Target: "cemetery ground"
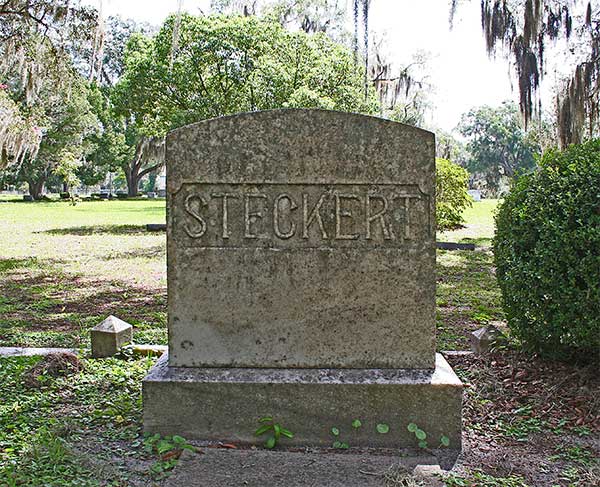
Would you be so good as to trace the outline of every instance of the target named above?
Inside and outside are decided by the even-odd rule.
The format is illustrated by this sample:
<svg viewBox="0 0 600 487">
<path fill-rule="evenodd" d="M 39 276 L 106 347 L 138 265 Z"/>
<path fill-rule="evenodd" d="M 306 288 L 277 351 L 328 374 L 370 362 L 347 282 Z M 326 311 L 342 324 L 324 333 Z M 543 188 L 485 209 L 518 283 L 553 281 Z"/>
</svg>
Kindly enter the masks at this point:
<svg viewBox="0 0 600 487">
<path fill-rule="evenodd" d="M 73 206 L 66 202 L 42 203 L 0 202 L 0 346 L 89 348 L 89 329 L 112 314 L 134 325 L 135 343 L 166 344 L 166 274 L 164 233 L 146 233 L 145 224 L 165 221 L 164 200 L 142 200 L 83 202 Z M 58 373 L 38 357 L 0 358 L 0 485 L 114 485 L 160 485 L 185 443 L 182 439 L 169 440 L 141 437 L 141 380 L 156 358 L 126 356 L 99 360 L 82 357 L 78 364 L 62 364 Z M 448 356 L 450 363 L 465 384 L 463 456 L 452 475 L 446 479 L 447 486 L 591 486 L 599 484 L 600 381 L 591 367 L 547 362 L 521 354 L 515 344 L 485 356 Z M 437 302 L 438 351 L 469 350 L 468 333 L 488 323 L 505 326 L 490 248 L 496 200 L 484 200 L 466 212 L 467 227 L 437 236 L 441 240 L 476 243 L 476 251 L 438 251 Z M 404 485 L 382 475 L 382 485 Z M 390 425 L 390 434 L 401 425 Z"/>
</svg>

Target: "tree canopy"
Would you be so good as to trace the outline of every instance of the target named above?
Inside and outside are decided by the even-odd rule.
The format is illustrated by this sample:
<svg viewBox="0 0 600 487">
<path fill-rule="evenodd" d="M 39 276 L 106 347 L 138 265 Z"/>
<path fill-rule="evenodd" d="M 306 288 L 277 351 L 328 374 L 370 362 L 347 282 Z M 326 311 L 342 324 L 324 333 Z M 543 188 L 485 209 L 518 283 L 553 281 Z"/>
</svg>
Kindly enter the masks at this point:
<svg viewBox="0 0 600 487">
<path fill-rule="evenodd" d="M 125 54 L 125 70 L 111 97 L 114 114 L 122 120 L 123 132 L 136 133 L 131 139 L 134 147 L 133 161 L 124 166 L 131 194 L 135 194 L 139 178 L 160 166 L 163 147 L 161 141 L 167 131 L 197 121 L 238 112 L 291 107 L 313 107 L 369 113 L 376 112 L 377 102 L 372 89 L 365 100 L 361 69 L 355 64 L 352 52 L 321 34 L 309 35 L 302 31 L 288 32 L 276 21 L 249 16 L 196 16 L 182 14 L 169 17 L 155 37 L 149 38 L 137 33 L 130 38 Z M 178 38 L 175 50 L 173 46 L 174 30 Z"/>
<path fill-rule="evenodd" d="M 72 63 L 67 51 L 74 42 L 87 43 L 93 34 L 97 19 L 96 9 L 81 6 L 76 2 L 69 0 L 0 0 L 0 76 L 3 82 L 0 86 L 0 168 L 21 161 L 25 155 L 35 156 L 42 138 L 43 119 L 38 118 L 43 110 L 33 106 L 40 92 L 48 88 L 48 81 L 52 80 L 56 90 L 70 91 Z"/>
<path fill-rule="evenodd" d="M 39 148 L 35 156 L 29 155 L 25 156 L 19 165 L 14 167 L 14 176 L 17 181 L 22 181 L 28 184 L 30 193 L 36 200 L 41 196 L 44 184 L 53 174 L 61 177 L 67 186 L 76 183 L 76 171 L 81 161 L 93 148 L 88 137 L 99 129 L 99 124 L 88 98 L 88 89 L 84 80 L 75 77 L 71 82 L 71 91 L 55 90 L 51 79 L 45 78 L 38 91 L 36 106 L 40 117 L 44 122 L 44 132 Z"/>
<path fill-rule="evenodd" d="M 497 190 L 501 176 L 512 178 L 519 171 L 533 168 L 535 164 L 534 155 L 538 149 L 525 132 L 517 106 L 510 102 L 504 102 L 498 109 L 487 106 L 475 108 L 464 114 L 459 125 L 459 132 L 468 139 L 467 146 L 469 153 L 466 163 L 467 169 L 472 172 L 485 175 L 488 185 Z"/>
<path fill-rule="evenodd" d="M 362 83 L 362 71 L 353 61 L 352 53 L 321 34 L 308 35 L 303 32 L 289 32 L 276 23 L 252 17 L 232 16 L 195 17 L 183 14 L 179 28 L 178 50 L 172 55 L 171 46 L 175 17 L 170 17 L 153 40 L 138 35 L 131 39 L 126 56 L 126 69 L 115 96 L 115 104 L 122 113 L 134 118 L 147 135 L 163 135 L 167 130 L 200 120 L 238 112 L 287 107 L 317 107 L 368 113 L 376 111 L 376 100 L 373 93 L 365 100 Z"/>
</svg>

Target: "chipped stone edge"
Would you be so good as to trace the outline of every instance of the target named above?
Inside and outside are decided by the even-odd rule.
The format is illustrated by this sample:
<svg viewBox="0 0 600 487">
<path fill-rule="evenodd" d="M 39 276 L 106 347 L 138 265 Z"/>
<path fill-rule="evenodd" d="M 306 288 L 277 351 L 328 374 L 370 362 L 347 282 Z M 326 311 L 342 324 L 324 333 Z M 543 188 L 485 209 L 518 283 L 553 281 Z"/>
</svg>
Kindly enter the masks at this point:
<svg viewBox="0 0 600 487">
<path fill-rule="evenodd" d="M 434 370 L 422 369 L 352 369 L 310 368 L 222 368 L 180 367 L 169 367 L 168 362 L 168 353 L 164 353 L 145 378 L 144 382 L 162 382 L 166 381 L 183 382 L 270 383 L 275 382 L 317 384 L 413 384 L 455 386 L 462 386 L 462 383 L 443 356 L 436 352 L 436 366 Z"/>
</svg>

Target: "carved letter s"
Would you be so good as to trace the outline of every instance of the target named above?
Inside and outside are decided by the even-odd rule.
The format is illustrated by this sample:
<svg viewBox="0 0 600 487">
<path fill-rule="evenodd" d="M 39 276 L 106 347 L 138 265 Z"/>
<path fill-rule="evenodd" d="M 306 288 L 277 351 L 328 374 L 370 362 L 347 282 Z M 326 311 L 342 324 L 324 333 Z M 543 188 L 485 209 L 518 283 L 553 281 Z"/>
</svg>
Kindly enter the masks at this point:
<svg viewBox="0 0 600 487">
<path fill-rule="evenodd" d="M 185 225 L 185 231 L 189 237 L 194 238 L 201 238 L 206 231 L 207 226 L 205 221 L 192 207 L 192 200 L 199 200 L 199 208 L 206 206 L 206 201 L 199 195 L 195 194 L 191 194 L 186 197 L 185 202 L 185 208 L 186 212 L 194 218 L 198 223 L 200 228 L 196 232 L 190 229 L 187 223 Z"/>
</svg>

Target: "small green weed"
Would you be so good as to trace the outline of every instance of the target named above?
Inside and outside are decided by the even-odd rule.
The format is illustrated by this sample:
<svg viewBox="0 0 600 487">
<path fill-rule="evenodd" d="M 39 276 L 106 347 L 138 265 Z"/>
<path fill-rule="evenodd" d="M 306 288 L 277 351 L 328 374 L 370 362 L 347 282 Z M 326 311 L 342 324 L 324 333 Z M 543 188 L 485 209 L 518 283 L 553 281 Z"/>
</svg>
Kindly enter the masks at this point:
<svg viewBox="0 0 600 487">
<path fill-rule="evenodd" d="M 348 449 L 350 444 L 346 441 L 340 441 L 340 435 L 341 433 L 339 427 L 332 427 L 330 431 L 332 435 L 336 438 L 332 445 L 333 448 L 340 449 Z M 362 427 L 362 423 L 360 419 L 354 419 L 351 424 L 352 427 L 355 431 Z"/>
<path fill-rule="evenodd" d="M 145 434 L 142 444 L 147 454 L 156 454 L 160 457 L 150 468 L 152 476 L 156 479 L 164 478 L 165 475 L 177 465 L 179 458 L 184 450 L 196 451 L 195 447 L 188 443 L 186 439 L 178 435 L 161 437 L 159 434 Z M 138 446 L 140 442 L 136 442 L 132 446 Z"/>
<path fill-rule="evenodd" d="M 467 477 L 452 475 L 448 476 L 444 480 L 446 487 L 526 487 L 530 487 L 520 476 L 496 477 L 484 473 L 481 471 L 475 470 Z"/>
<path fill-rule="evenodd" d="M 279 442 L 282 436 L 292 439 L 295 435 L 289 430 L 283 427 L 278 423 L 274 421 L 273 417 L 269 416 L 260 418 L 258 421 L 262 425 L 254 432 L 255 436 L 270 435 L 265 442 L 264 446 L 269 449 L 273 449 Z"/>
<path fill-rule="evenodd" d="M 503 435 L 508 438 L 516 439 L 517 441 L 524 442 L 528 440 L 529 434 L 542 432 L 543 428 L 547 426 L 546 422 L 532 415 L 532 405 L 526 405 L 515 410 L 505 416 L 506 419 L 499 419 L 496 424 L 496 429 Z"/>
<path fill-rule="evenodd" d="M 558 453 L 549 457 L 550 461 L 563 460 L 568 461 L 580 464 L 580 465 L 589 466 L 593 465 L 594 461 L 594 455 L 591 449 L 577 445 L 571 446 L 560 445 L 554 450 Z"/>
</svg>

